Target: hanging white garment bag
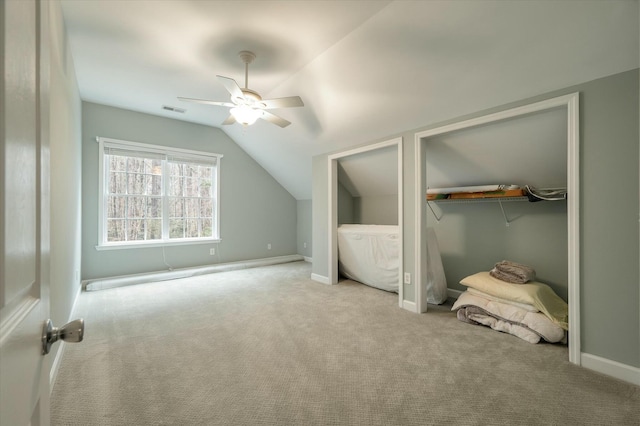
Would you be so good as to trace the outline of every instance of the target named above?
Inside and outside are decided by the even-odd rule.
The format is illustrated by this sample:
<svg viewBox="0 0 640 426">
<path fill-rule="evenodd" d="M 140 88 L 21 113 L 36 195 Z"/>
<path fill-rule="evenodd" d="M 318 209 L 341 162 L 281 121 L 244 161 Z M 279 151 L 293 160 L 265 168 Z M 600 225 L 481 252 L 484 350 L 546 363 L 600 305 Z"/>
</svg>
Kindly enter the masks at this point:
<svg viewBox="0 0 640 426">
<path fill-rule="evenodd" d="M 445 302 L 447 298 L 447 284 L 436 235 L 434 229 L 429 227 L 427 229 L 427 281 L 426 286 L 427 298 L 427 302 L 433 304 L 441 304 Z"/>
</svg>

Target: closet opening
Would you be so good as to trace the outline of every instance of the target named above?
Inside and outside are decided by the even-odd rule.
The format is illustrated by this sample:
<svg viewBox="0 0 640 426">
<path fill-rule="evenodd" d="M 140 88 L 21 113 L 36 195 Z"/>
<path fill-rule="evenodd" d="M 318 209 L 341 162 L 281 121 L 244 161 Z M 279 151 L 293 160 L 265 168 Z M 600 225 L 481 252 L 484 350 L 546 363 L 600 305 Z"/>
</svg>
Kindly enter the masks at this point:
<svg viewBox="0 0 640 426">
<path fill-rule="evenodd" d="M 363 278 L 355 280 L 383 290 L 398 292 L 399 303 L 402 307 L 403 293 L 402 275 L 403 267 L 402 208 L 403 204 L 402 165 L 402 138 L 390 140 L 334 154 L 328 156 L 328 187 L 329 229 L 328 236 L 329 284 L 337 284 L 339 279 L 339 238 L 344 248 L 350 249 L 349 266 L 343 264 L 345 272 Z M 360 254 L 364 238 L 371 238 L 384 245 L 385 259 Z M 397 274 L 388 275 L 389 264 L 397 264 Z M 337 231 L 341 225 L 340 234 L 340 238 Z M 349 245 L 349 240 L 355 244 Z"/>
<path fill-rule="evenodd" d="M 426 312 L 426 227 L 434 228 L 438 236 L 450 294 L 459 294 L 464 287 L 458 285 L 459 280 L 475 272 L 491 269 L 493 263 L 513 257 L 528 259 L 539 265 L 542 278 L 569 306 L 568 337 L 569 361 L 580 365 L 579 244 L 579 177 L 578 92 L 424 131 L 415 135 L 416 199 L 416 226 L 417 234 L 415 252 L 416 275 L 415 298 L 419 312 Z M 536 187 L 565 187 L 567 200 L 530 203 L 526 199 L 522 202 L 494 200 L 427 200 L 427 189 L 480 185 L 501 184 L 530 185 Z"/>
</svg>

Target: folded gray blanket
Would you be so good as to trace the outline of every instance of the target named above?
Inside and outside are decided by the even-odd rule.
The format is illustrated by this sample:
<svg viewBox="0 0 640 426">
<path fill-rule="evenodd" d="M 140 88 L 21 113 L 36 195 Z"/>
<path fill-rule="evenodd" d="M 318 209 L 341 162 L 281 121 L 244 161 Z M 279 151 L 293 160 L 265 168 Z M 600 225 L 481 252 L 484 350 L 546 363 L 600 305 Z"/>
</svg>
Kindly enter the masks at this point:
<svg viewBox="0 0 640 426">
<path fill-rule="evenodd" d="M 536 271 L 530 266 L 510 261 L 504 260 L 495 264 L 494 268 L 490 271 L 490 275 L 496 278 L 510 283 L 523 284 L 536 278 Z"/>
</svg>

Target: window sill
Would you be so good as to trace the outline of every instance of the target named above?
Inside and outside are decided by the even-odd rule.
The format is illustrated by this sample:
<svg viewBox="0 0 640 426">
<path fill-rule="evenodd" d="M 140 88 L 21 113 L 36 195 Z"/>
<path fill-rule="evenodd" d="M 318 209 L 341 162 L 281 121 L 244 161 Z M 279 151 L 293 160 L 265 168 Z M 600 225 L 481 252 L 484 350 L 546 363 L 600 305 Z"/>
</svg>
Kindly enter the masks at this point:
<svg viewBox="0 0 640 426">
<path fill-rule="evenodd" d="M 96 245 L 95 248 L 97 251 L 110 250 L 131 249 L 150 248 L 172 246 L 177 246 L 201 244 L 213 244 L 221 242 L 221 239 L 212 238 L 210 239 L 186 240 L 157 241 L 151 242 L 115 243 Z"/>
</svg>

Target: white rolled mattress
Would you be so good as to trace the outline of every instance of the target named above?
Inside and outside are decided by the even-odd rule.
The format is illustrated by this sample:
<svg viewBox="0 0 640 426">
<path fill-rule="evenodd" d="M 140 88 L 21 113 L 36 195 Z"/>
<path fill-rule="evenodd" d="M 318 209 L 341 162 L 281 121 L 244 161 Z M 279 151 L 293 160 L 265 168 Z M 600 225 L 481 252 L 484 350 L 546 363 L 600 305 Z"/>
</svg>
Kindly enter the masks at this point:
<svg viewBox="0 0 640 426">
<path fill-rule="evenodd" d="M 379 289 L 398 293 L 399 267 L 399 227 L 395 225 L 365 225 L 345 224 L 338 227 L 338 248 L 339 270 L 345 277 Z"/>
</svg>

